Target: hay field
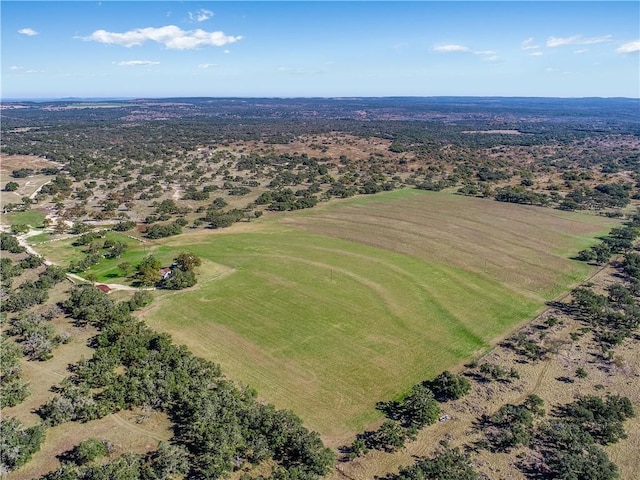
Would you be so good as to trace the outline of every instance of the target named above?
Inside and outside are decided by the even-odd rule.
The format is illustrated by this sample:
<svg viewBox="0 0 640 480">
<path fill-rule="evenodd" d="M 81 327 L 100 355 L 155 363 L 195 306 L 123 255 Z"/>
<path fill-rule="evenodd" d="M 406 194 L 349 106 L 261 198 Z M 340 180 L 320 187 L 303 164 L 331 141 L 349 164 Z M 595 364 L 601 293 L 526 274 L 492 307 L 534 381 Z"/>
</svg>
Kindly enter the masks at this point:
<svg viewBox="0 0 640 480">
<path fill-rule="evenodd" d="M 227 376 L 256 388 L 263 398 L 281 408 L 290 408 L 334 447 L 381 418 L 374 407 L 377 401 L 398 397 L 417 382 L 487 351 L 492 343 L 545 307 L 543 302 L 563 292 L 588 274 L 590 268 L 567 257 L 591 243 L 596 235 L 606 232 L 615 222 L 601 217 L 507 204 L 440 193 L 407 190 L 331 203 L 310 210 L 271 216 L 260 221 L 217 232 L 200 232 L 162 241 L 162 247 L 193 251 L 205 259 L 199 283 L 193 290 L 161 294 L 143 316 L 152 328 L 171 333 L 178 344 L 186 344 L 194 353 L 220 363 Z"/>
</svg>

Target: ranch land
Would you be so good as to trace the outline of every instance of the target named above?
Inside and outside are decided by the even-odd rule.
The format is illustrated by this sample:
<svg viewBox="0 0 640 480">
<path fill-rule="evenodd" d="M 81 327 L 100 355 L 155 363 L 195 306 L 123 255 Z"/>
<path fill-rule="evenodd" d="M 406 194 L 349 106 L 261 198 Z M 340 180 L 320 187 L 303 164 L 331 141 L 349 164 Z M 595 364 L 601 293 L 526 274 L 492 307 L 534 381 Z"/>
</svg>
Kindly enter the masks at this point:
<svg viewBox="0 0 640 480">
<path fill-rule="evenodd" d="M 152 328 L 170 333 L 178 344 L 185 344 L 197 355 L 219 362 L 228 377 L 257 389 L 263 399 L 295 412 L 330 445 L 336 446 L 382 417 L 375 402 L 401 397 L 414 384 L 483 354 L 499 339 L 546 307 L 544 303 L 585 279 L 593 268 L 568 258 L 616 223 L 601 216 L 506 204 L 442 193 L 407 190 L 327 204 L 310 211 L 274 216 L 214 233 L 200 232 L 157 242 L 158 251 L 187 250 L 205 259 L 199 283 L 193 290 L 160 294 L 142 317 Z"/>
<path fill-rule="evenodd" d="M 565 478 L 567 464 L 575 478 L 635 479 L 639 467 L 640 416 L 640 366 L 637 329 L 640 323 L 640 136 L 637 99 L 415 98 L 239 99 L 182 99 L 81 102 L 14 102 L 2 111 L 0 226 L 2 230 L 2 429 L 0 476 L 13 480 L 40 478 L 125 478 L 116 468 L 144 469 L 144 478 L 251 478 L 356 480 L 408 478 L 399 470 L 412 465 L 416 478 L 429 477 L 422 469 L 457 455 L 457 465 L 487 479 Z M 583 401 L 615 418 L 604 434 L 581 420 Z M 571 446 L 556 444 L 557 421 L 571 436 Z M 105 456 L 83 464 L 85 447 Z M 593 467 L 604 475 L 579 473 Z"/>
</svg>

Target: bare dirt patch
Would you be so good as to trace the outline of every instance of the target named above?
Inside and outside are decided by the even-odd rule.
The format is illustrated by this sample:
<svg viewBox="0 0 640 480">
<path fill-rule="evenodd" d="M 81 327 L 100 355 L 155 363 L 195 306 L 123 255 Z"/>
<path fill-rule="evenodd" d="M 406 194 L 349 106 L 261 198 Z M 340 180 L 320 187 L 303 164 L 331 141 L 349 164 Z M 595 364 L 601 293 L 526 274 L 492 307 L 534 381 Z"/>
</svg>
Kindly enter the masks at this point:
<svg viewBox="0 0 640 480">
<path fill-rule="evenodd" d="M 60 167 L 61 164 L 48 160 L 44 158 L 30 155 L 4 155 L 0 154 L 0 170 L 3 176 L 8 175 L 14 170 L 25 168 L 36 170 L 49 167 Z"/>
</svg>

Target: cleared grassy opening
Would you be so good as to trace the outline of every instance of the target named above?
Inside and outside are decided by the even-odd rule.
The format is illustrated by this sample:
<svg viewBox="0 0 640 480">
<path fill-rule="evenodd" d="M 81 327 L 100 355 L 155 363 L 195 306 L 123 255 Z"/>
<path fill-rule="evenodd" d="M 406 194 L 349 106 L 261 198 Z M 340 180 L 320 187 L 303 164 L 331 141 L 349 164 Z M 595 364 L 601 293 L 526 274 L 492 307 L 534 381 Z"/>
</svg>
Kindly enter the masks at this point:
<svg viewBox="0 0 640 480">
<path fill-rule="evenodd" d="M 615 224 L 606 218 L 428 192 L 402 191 L 327 204 L 312 210 L 274 217 L 248 226 L 212 233 L 197 233 L 163 241 L 163 248 L 192 251 L 207 260 L 198 287 L 187 292 L 162 294 L 144 316 L 152 327 L 168 332 L 198 354 L 220 363 L 229 377 L 257 388 L 264 398 L 282 408 L 290 408 L 334 444 L 380 418 L 374 407 L 377 401 L 398 396 L 415 383 L 482 352 L 513 327 L 544 308 L 544 301 L 555 297 L 588 274 L 591 268 L 567 258 Z"/>
</svg>

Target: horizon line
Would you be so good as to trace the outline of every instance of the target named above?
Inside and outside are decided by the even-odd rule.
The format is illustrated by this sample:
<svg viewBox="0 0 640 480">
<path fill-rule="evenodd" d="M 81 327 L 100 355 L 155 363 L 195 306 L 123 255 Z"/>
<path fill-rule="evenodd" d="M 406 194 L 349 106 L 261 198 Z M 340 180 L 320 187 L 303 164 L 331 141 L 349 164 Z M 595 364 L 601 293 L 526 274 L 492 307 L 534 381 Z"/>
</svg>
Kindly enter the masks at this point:
<svg viewBox="0 0 640 480">
<path fill-rule="evenodd" d="M 250 96 L 238 95 L 223 96 L 183 95 L 168 95 L 166 96 L 152 96 L 148 97 L 138 96 L 99 96 L 77 97 L 12 97 L 0 98 L 0 103 L 11 102 L 44 102 L 67 101 L 114 101 L 182 99 L 328 99 L 391 99 L 396 98 L 400 99 L 421 98 L 484 98 L 521 99 L 618 99 L 640 100 L 640 97 L 616 96 L 599 96 L 595 95 L 585 96 L 554 96 L 532 95 L 366 95 L 362 96 L 356 95 L 330 95 L 326 96 L 318 95 L 283 96 L 279 95 L 254 95 Z"/>
</svg>

